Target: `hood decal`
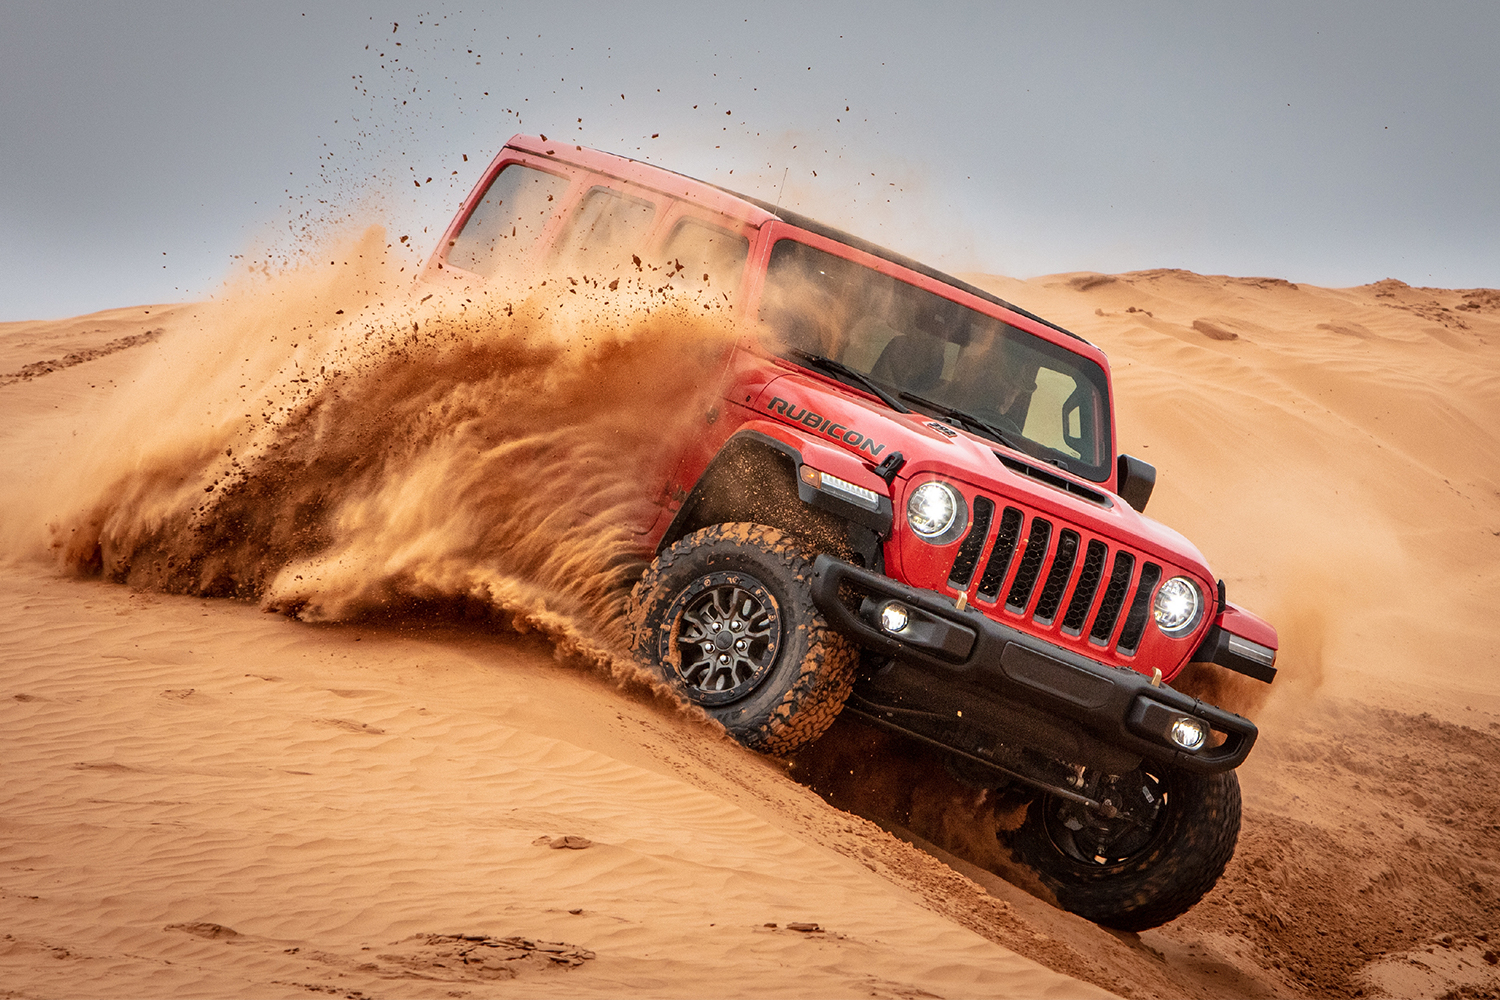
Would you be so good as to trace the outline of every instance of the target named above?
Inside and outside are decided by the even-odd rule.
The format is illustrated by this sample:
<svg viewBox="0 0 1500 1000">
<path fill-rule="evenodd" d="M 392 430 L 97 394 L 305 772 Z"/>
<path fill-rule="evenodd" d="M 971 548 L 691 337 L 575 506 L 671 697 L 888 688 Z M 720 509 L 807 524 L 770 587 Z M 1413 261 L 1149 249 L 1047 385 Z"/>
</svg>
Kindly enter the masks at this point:
<svg viewBox="0 0 1500 1000">
<path fill-rule="evenodd" d="M 825 436 L 854 448 L 858 452 L 864 452 L 877 458 L 886 447 L 885 443 L 877 443 L 867 435 L 827 417 L 778 397 L 773 397 L 765 408 L 770 412 L 775 413 L 794 423 L 799 423 Z"/>
</svg>

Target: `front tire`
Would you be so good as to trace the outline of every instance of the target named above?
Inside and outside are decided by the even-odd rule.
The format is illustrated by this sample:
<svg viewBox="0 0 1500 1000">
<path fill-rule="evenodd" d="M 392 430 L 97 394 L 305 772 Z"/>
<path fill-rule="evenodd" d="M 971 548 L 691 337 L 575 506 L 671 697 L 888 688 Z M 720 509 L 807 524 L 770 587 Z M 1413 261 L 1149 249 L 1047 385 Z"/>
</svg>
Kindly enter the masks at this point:
<svg viewBox="0 0 1500 1000">
<path fill-rule="evenodd" d="M 821 735 L 838 715 L 852 688 L 857 650 L 833 629 L 811 599 L 812 554 L 791 537 L 774 528 L 748 523 L 714 525 L 687 536 L 658 555 L 632 593 L 630 614 L 635 655 L 685 698 L 722 723 L 734 738 L 751 749 L 774 755 L 787 755 Z"/>
<path fill-rule="evenodd" d="M 1106 926 L 1136 932 L 1166 923 L 1190 909 L 1215 885 L 1234 853 L 1241 821 L 1241 796 L 1235 773 L 1199 774 L 1147 766 L 1112 782 L 1111 796 L 1123 800 L 1121 815 L 1107 819 L 1087 807 L 1044 793 L 1029 805 L 1023 825 L 1010 838 L 1015 858 L 1034 870 L 1063 908 Z"/>
</svg>

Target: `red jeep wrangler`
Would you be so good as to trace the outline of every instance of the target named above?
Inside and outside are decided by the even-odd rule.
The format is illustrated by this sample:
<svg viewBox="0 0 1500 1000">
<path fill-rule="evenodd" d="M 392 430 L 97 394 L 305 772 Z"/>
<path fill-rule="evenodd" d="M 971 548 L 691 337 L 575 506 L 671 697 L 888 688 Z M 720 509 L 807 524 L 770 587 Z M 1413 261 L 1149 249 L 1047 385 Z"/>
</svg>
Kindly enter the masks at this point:
<svg viewBox="0 0 1500 1000">
<path fill-rule="evenodd" d="M 1189 661 L 1208 662 L 1270 682 L 1278 646 L 1274 628 L 1229 602 L 1197 548 L 1176 532 L 1141 515 L 1156 479 L 1152 466 L 1116 451 L 1109 368 L 1103 352 L 1078 336 L 974 286 L 787 210 L 623 157 L 518 134 L 500 151 L 456 216 L 425 269 L 428 279 L 472 284 L 554 268 L 586 274 L 647 259 L 732 308 L 741 336 L 725 361 L 720 395 L 668 484 L 642 484 L 661 509 L 645 540 L 651 562 L 630 600 L 636 654 L 751 749 L 785 755 L 821 735 L 841 710 L 945 751 L 965 778 L 1029 796 L 1026 821 L 1008 842 L 1067 908 L 1104 924 L 1137 931 L 1177 917 L 1213 886 L 1233 853 L 1241 818 L 1236 768 L 1257 738 L 1253 723 L 1167 686 Z"/>
</svg>

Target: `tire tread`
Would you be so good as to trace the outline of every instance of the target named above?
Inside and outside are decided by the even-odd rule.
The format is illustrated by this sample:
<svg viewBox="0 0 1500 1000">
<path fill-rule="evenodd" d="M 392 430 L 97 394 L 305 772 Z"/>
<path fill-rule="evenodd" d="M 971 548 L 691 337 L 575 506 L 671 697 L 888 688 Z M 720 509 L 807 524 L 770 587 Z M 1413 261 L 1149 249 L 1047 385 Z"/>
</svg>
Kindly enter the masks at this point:
<svg viewBox="0 0 1500 1000">
<path fill-rule="evenodd" d="M 1064 909 L 1111 928 L 1137 932 L 1165 924 L 1191 909 L 1214 887 L 1233 856 L 1237 844 L 1242 808 L 1238 781 L 1233 772 L 1200 776 L 1178 772 L 1174 777 L 1179 806 L 1161 840 L 1142 855 L 1117 866 L 1090 868 L 1065 857 L 1053 846 L 1041 822 L 1031 811 L 1045 807 L 1041 800 L 1032 803 L 1026 820 L 1011 842 L 1016 859 L 1033 868 Z"/>
<path fill-rule="evenodd" d="M 673 578 L 681 567 L 695 561 L 713 559 L 715 554 L 749 547 L 771 562 L 794 586 L 806 589 L 809 612 L 800 621 L 783 608 L 784 628 L 805 630 L 806 652 L 799 671 L 777 705 L 756 725 L 725 725 L 736 739 L 753 750 L 772 755 L 786 755 L 817 738 L 833 723 L 852 690 L 857 652 L 847 639 L 833 629 L 810 602 L 811 553 L 799 540 L 775 528 L 750 522 L 733 522 L 711 525 L 685 537 L 658 555 L 632 591 L 628 612 L 635 654 L 666 678 L 667 671 L 655 658 L 660 629 L 672 627 L 670 621 L 652 625 L 652 617 L 669 599 L 665 582 Z"/>
</svg>

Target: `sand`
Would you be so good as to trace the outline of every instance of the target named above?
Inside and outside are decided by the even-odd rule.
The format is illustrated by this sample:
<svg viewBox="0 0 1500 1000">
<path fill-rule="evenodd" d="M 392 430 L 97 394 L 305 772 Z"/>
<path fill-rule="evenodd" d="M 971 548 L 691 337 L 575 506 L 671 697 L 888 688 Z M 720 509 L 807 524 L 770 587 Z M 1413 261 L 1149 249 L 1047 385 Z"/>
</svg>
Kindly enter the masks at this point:
<svg viewBox="0 0 1500 1000">
<path fill-rule="evenodd" d="M 1254 712 L 1264 735 L 1241 773 L 1247 808 L 1239 851 L 1218 888 L 1182 919 L 1139 935 L 1108 932 L 1037 900 L 983 836 L 983 803 L 941 774 L 896 788 L 882 779 L 920 762 L 843 721 L 823 742 L 825 762 L 852 748 L 862 773 L 839 784 L 801 758 L 791 767 L 743 751 L 610 660 L 609 602 L 566 576 L 614 565 L 589 524 L 552 526 L 573 560 L 561 569 L 481 533 L 456 541 L 411 519 L 388 480 L 328 501 L 347 516 L 333 542 L 381 586 L 373 597 L 332 559 L 296 586 L 268 571 L 259 594 L 208 598 L 136 560 L 116 584 L 65 562 L 66 537 L 102 504 L 165 559 L 202 557 L 171 545 L 177 497 L 242 487 L 215 462 L 248 439 L 229 418 L 314 364 L 308 336 L 331 342 L 380 273 L 354 282 L 303 281 L 259 328 L 225 303 L 127 308 L 59 322 L 0 324 L 0 602 L 0 915 L 0 996 L 1195 996 L 1500 996 L 1500 671 L 1489 641 L 1500 576 L 1500 294 L 1375 285 L 1341 290 L 1173 271 L 973 280 L 1098 342 L 1114 360 L 1121 446 L 1160 469 L 1150 512 L 1198 542 L 1237 600 L 1267 615 L 1283 632 L 1282 674 L 1270 689 L 1235 684 L 1221 696 Z M 258 442 L 314 449 L 286 416 L 260 423 Z M 175 455 L 171 488 L 127 491 Z M 426 440 L 463 441 L 459 421 Z M 475 552 L 498 570 L 479 580 Z"/>
</svg>

